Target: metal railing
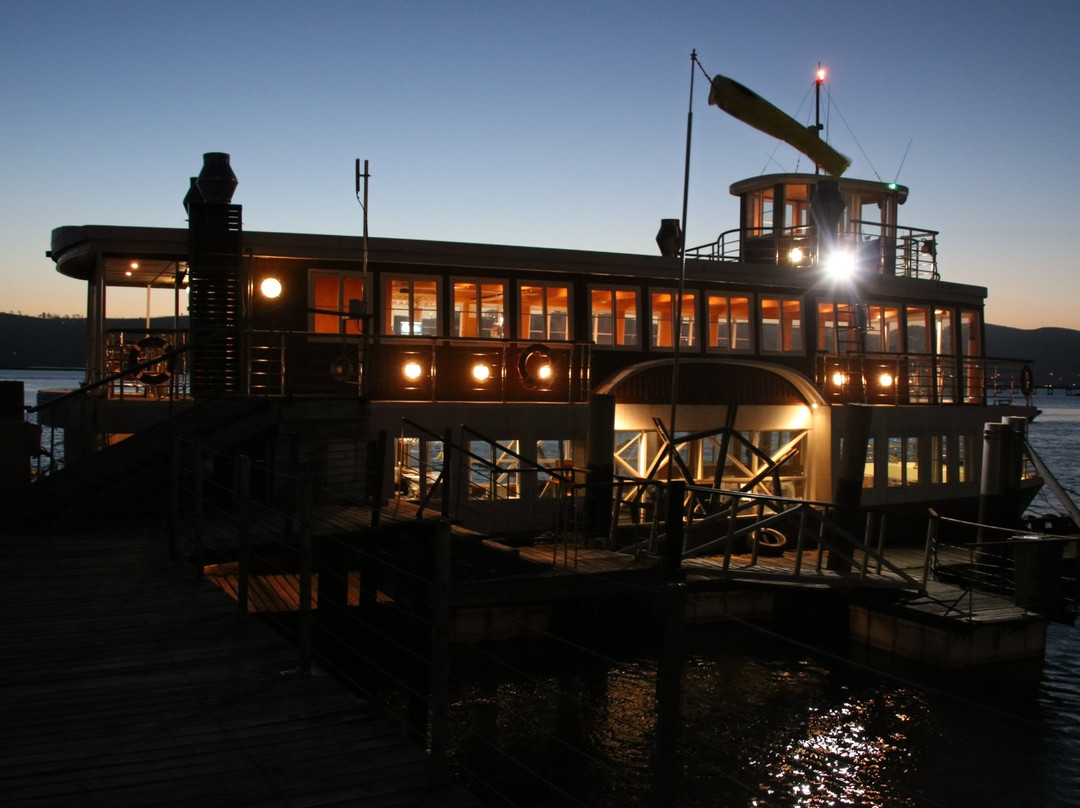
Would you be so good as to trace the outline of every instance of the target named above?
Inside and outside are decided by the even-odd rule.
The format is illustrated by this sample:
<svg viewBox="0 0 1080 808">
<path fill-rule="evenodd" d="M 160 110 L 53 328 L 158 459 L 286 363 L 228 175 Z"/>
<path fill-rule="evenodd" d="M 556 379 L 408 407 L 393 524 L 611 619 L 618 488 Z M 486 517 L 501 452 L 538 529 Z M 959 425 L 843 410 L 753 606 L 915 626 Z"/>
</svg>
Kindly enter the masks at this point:
<svg viewBox="0 0 1080 808">
<path fill-rule="evenodd" d="M 937 231 L 907 227 L 882 225 L 879 221 L 853 220 L 848 223 L 848 231 L 841 234 L 835 248 L 853 251 L 857 266 L 870 273 L 940 280 L 937 259 Z M 818 238 L 815 226 L 806 225 L 786 228 L 748 228 L 728 230 L 720 234 L 715 241 L 687 249 L 687 257 L 706 260 L 737 261 L 803 268 L 814 266 L 818 259 Z"/>
<path fill-rule="evenodd" d="M 822 576 L 827 557 L 830 570 L 838 568 L 858 574 L 852 579 L 864 584 L 873 580 L 921 592 L 925 590 L 926 574 L 920 580 L 887 559 L 885 553 L 886 520 L 883 513 L 868 512 L 863 518 L 832 503 L 741 491 L 682 484 L 675 490 L 670 483 L 621 477 L 616 484 L 608 546 L 624 552 L 660 552 L 667 540 L 665 514 L 669 513 L 667 498 L 673 489 L 683 496 L 682 509 L 685 518 L 678 557 L 685 560 L 708 557 L 721 559 L 720 574 L 734 573 L 733 556 L 751 556 L 739 564 L 740 576 L 759 563 L 759 557 L 793 551 L 790 578 L 796 580 Z M 861 525 L 854 523 L 857 518 L 865 519 Z M 669 547 L 664 552 L 677 552 Z"/>
<path fill-rule="evenodd" d="M 1025 390 L 1024 379 L 1028 362 L 1016 359 L 918 354 L 851 352 L 853 353 L 819 355 L 816 360 L 815 382 L 829 399 L 838 402 L 905 404 L 1032 404 L 1033 389 Z"/>
<path fill-rule="evenodd" d="M 1019 607 L 1070 622 L 1075 618 L 1080 600 L 1080 536 L 1064 536 L 981 524 L 942 516 L 931 509 L 927 532 L 927 569 L 934 579 L 960 587 L 961 595 L 948 605 L 948 610 L 971 620 L 975 614 L 974 597 L 977 591 L 1010 599 Z M 1066 573 L 1067 555 L 1070 551 L 1076 568 L 1071 577 Z"/>
</svg>

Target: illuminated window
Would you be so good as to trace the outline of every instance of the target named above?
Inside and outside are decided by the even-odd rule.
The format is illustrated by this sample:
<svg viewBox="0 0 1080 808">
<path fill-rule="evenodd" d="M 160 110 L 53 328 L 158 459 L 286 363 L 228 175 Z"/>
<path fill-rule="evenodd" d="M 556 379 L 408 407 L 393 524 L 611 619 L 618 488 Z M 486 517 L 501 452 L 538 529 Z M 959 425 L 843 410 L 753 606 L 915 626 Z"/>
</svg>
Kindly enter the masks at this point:
<svg viewBox="0 0 1080 808">
<path fill-rule="evenodd" d="M 955 355 L 955 350 L 953 323 L 953 311 L 949 309 L 935 309 L 935 321 L 936 353 L 943 355 Z"/>
<path fill-rule="evenodd" d="M 898 353 L 900 349 L 900 336 L 899 307 L 893 306 L 882 306 L 870 305 L 868 309 L 867 331 L 865 337 L 865 347 L 868 352 L 885 353 Z"/>
<path fill-rule="evenodd" d="M 981 317 L 978 311 L 963 310 L 959 311 L 959 352 L 962 358 L 961 366 L 964 382 L 964 403 L 983 403 L 985 394 L 985 366 L 982 360 L 981 333 Z"/>
<path fill-rule="evenodd" d="M 573 481 L 572 460 L 572 440 L 537 440 L 537 464 L 542 467 L 560 473 L 559 479 L 544 471 L 537 471 L 538 498 L 551 498 L 573 495 L 573 488 L 566 481 Z"/>
<path fill-rule="evenodd" d="M 518 441 L 504 441 L 495 443 L 484 440 L 469 440 L 468 445 L 469 456 L 468 465 L 468 498 L 472 500 L 500 500 L 520 498 L 519 478 Z"/>
<path fill-rule="evenodd" d="M 931 435 L 930 480 L 931 484 L 942 484 L 948 482 L 948 435 L 943 435 Z"/>
<path fill-rule="evenodd" d="M 505 336 L 504 318 L 505 314 L 504 306 L 505 288 L 502 283 L 487 283 L 462 281 L 453 283 L 453 313 L 452 336 L 468 338 L 488 338 L 497 339 Z"/>
<path fill-rule="evenodd" d="M 311 307 L 314 311 L 309 314 L 309 327 L 312 332 L 323 334 L 357 334 L 362 332 L 362 322 L 358 319 L 349 319 L 350 301 L 363 299 L 363 281 L 360 275 L 315 270 L 310 273 Z"/>
<path fill-rule="evenodd" d="M 709 348 L 727 351 L 749 351 L 752 347 L 750 331 L 750 298 L 740 296 L 736 297 L 711 293 L 707 297 Z"/>
<path fill-rule="evenodd" d="M 904 438 L 904 485 L 917 485 L 919 482 L 919 438 L 915 436 L 909 436 Z"/>
<path fill-rule="evenodd" d="M 969 477 L 969 465 L 970 459 L 969 448 L 971 441 L 967 435 L 957 435 L 957 451 L 956 455 L 957 465 L 957 482 L 963 483 L 968 481 Z"/>
<path fill-rule="evenodd" d="M 887 461 L 887 484 L 891 487 L 919 485 L 919 438 L 915 436 L 897 437 L 892 435 L 888 438 Z"/>
<path fill-rule="evenodd" d="M 383 284 L 384 333 L 402 336 L 438 336 L 438 307 L 437 280 L 396 277 L 385 277 Z"/>
<path fill-rule="evenodd" d="M 674 323 L 678 322 L 681 347 L 696 347 L 696 300 L 694 292 L 684 292 L 682 296 L 681 317 L 676 317 L 676 305 L 677 293 L 673 291 L 653 291 L 650 296 L 651 324 L 651 332 L 650 343 L 652 347 L 673 348 Z"/>
<path fill-rule="evenodd" d="M 906 310 L 906 338 L 907 352 L 913 354 L 931 354 L 929 318 L 929 310 L 925 307 L 908 306 Z"/>
<path fill-rule="evenodd" d="M 571 339 L 569 307 L 570 299 L 569 290 L 566 286 L 529 284 L 520 286 L 520 323 L 519 338 L 530 340 L 567 340 Z"/>
<path fill-rule="evenodd" d="M 864 464 L 864 472 L 862 486 L 864 488 L 873 488 L 875 483 L 875 440 L 872 436 L 867 439 L 866 457 Z"/>
<path fill-rule="evenodd" d="M 761 351 L 769 353 L 788 352 L 803 352 L 801 301 L 794 298 L 764 298 L 760 301 L 761 323 Z"/>
<path fill-rule="evenodd" d="M 960 354 L 964 356 L 973 357 L 981 356 L 981 349 L 980 316 L 979 312 L 961 310 L 959 314 L 960 326 Z"/>
<path fill-rule="evenodd" d="M 592 288 L 590 292 L 590 316 L 591 338 L 597 345 L 635 346 L 639 344 L 638 331 L 638 292 L 634 289 L 604 288 Z"/>
<path fill-rule="evenodd" d="M 826 302 L 818 304 L 817 345 L 819 351 L 834 354 L 843 354 L 857 350 L 857 338 L 852 310 L 850 304 Z"/>
</svg>

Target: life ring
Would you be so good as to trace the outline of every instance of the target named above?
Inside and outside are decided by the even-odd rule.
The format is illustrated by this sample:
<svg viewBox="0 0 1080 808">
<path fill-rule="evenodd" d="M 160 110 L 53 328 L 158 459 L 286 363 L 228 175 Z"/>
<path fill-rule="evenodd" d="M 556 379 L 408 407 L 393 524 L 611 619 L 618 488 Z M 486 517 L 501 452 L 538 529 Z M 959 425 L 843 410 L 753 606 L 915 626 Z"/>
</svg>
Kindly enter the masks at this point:
<svg viewBox="0 0 1080 808">
<path fill-rule="evenodd" d="M 1020 389 L 1022 394 L 1027 397 L 1034 395 L 1035 391 L 1035 384 L 1032 370 L 1029 365 L 1025 364 L 1021 369 L 1020 374 Z"/>
<path fill-rule="evenodd" d="M 169 342 L 162 337 L 154 336 L 148 336 L 140 340 L 129 348 L 128 365 L 135 365 L 158 358 L 162 360 L 156 364 L 145 368 L 133 374 L 137 382 L 150 386 L 160 385 L 166 383 L 172 375 L 175 363 L 175 355 Z"/>
<path fill-rule="evenodd" d="M 783 554 L 788 543 L 787 536 L 780 531 L 770 527 L 764 527 L 756 530 L 753 535 L 753 540 L 756 542 L 759 554 L 770 556 L 778 556 Z"/>
<path fill-rule="evenodd" d="M 354 379 L 354 369 L 351 361 L 348 357 L 340 356 L 331 361 L 329 368 L 330 374 L 333 379 L 339 382 L 346 382 Z"/>
<path fill-rule="evenodd" d="M 537 343 L 528 346 L 521 351 L 518 361 L 518 368 L 519 374 L 525 386 L 530 389 L 550 388 L 554 381 L 554 370 L 551 352 L 545 345 Z"/>
</svg>

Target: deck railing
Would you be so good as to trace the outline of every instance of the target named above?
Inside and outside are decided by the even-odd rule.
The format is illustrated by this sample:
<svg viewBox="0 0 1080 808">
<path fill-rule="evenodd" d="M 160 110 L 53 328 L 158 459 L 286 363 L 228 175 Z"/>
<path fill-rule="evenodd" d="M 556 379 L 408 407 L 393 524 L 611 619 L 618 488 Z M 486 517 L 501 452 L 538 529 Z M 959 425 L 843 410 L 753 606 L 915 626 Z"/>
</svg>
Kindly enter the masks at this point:
<svg viewBox="0 0 1080 808">
<path fill-rule="evenodd" d="M 834 249 L 844 249 L 853 253 L 857 265 L 864 273 L 940 280 L 937 259 L 937 231 L 916 228 L 882 225 L 879 221 L 853 220 L 848 223 L 848 231 L 841 234 Z M 822 259 L 818 254 L 818 238 L 815 227 L 806 225 L 786 228 L 756 228 L 734 229 L 721 233 L 715 241 L 686 249 L 687 257 L 705 260 L 731 261 L 803 268 L 812 267 Z"/>
<path fill-rule="evenodd" d="M 998 404 L 1031 405 L 1035 389 L 1024 381 L 1030 370 L 1025 360 L 988 357 L 949 356 L 926 354 L 852 352 L 820 355 L 816 358 L 815 381 L 829 400 L 839 403 L 853 402 L 891 404 Z"/>
<path fill-rule="evenodd" d="M 951 610 L 970 620 L 974 612 L 973 601 L 976 592 L 985 592 L 1011 597 L 1018 606 L 1070 622 L 1075 618 L 1080 600 L 1080 536 L 1066 536 L 987 525 L 941 516 L 931 509 L 927 533 L 927 569 L 935 579 L 961 587 L 965 595 L 951 604 Z M 1071 559 L 1074 568 L 1070 576 L 1067 564 Z"/>
</svg>

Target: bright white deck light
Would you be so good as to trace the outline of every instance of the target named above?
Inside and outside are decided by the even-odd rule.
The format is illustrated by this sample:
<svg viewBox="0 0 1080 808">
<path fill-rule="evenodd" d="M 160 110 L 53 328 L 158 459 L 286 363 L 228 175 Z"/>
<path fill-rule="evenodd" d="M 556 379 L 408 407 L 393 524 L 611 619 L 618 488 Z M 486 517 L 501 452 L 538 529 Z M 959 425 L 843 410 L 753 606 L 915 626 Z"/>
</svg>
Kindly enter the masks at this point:
<svg viewBox="0 0 1080 808">
<path fill-rule="evenodd" d="M 273 277 L 268 277 L 263 279 L 260 285 L 260 291 L 263 296 L 269 299 L 274 299 L 280 296 L 282 290 L 282 286 L 279 280 Z"/>
</svg>

